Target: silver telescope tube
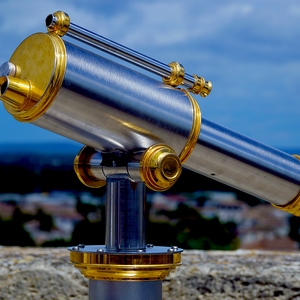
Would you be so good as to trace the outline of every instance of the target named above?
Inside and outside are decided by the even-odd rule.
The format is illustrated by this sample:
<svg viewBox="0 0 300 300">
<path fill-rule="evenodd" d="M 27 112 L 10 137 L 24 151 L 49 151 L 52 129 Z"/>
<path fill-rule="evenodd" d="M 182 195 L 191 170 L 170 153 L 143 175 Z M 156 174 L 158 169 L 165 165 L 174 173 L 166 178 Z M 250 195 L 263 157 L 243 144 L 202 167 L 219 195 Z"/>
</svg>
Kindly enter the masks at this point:
<svg viewBox="0 0 300 300">
<path fill-rule="evenodd" d="M 133 151 L 147 148 L 154 144 L 163 143 L 173 148 L 179 156 L 187 145 L 193 126 L 194 110 L 190 96 L 186 91 L 171 87 L 161 82 L 146 76 L 65 41 L 54 34 L 45 34 L 39 33 L 31 36 L 21 43 L 12 56 L 9 63 L 15 65 L 15 74 L 6 71 L 13 69 L 4 66 L 0 75 L 1 97 L 7 110 L 19 121 L 26 121 L 101 151 L 107 151 L 118 149 L 125 151 Z M 297 158 L 262 144 L 202 118 L 201 130 L 193 150 L 183 167 L 209 177 L 258 197 L 275 205 L 284 206 L 299 197 L 300 177 L 300 162 Z"/>
</svg>

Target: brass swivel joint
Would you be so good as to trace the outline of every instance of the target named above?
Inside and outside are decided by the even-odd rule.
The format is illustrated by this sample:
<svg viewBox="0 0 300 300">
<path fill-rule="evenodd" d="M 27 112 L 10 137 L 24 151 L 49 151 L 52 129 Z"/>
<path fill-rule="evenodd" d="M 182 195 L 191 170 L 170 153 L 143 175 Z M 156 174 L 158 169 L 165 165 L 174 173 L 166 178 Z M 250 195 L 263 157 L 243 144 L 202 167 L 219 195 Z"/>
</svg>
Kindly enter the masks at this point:
<svg viewBox="0 0 300 300">
<path fill-rule="evenodd" d="M 92 188 L 98 188 L 104 186 L 107 178 L 111 174 L 118 175 L 135 182 L 144 182 L 145 185 L 152 190 L 157 191 L 164 191 L 170 188 L 178 179 L 181 173 L 182 169 L 180 158 L 176 154 L 174 150 L 165 144 L 157 144 L 150 147 L 144 151 L 139 162 L 128 161 L 122 165 L 109 166 L 102 160 L 100 152 L 88 146 L 83 147 L 74 160 L 74 169 L 80 181 L 85 185 Z"/>
</svg>

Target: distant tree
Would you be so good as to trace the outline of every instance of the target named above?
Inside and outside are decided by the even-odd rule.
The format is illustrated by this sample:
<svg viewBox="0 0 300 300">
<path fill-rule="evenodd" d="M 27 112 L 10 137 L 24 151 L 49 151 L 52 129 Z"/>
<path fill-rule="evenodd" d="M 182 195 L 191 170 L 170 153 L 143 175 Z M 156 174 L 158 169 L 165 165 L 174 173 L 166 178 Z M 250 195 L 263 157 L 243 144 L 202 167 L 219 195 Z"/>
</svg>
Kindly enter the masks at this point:
<svg viewBox="0 0 300 300">
<path fill-rule="evenodd" d="M 0 189 L 0 193 L 17 193 L 21 194 L 32 193 L 36 188 L 38 183 L 38 179 L 37 174 L 30 170 L 22 166 L 18 165 L 1 165 L 0 168 L 1 180 Z"/>
<path fill-rule="evenodd" d="M 0 233 L 1 231 L 0 240 L 0 245 L 7 246 L 19 246 L 23 247 L 28 246 L 35 246 L 35 244 L 29 233 L 25 230 L 23 224 L 11 220 L 7 221 L 4 221 L 0 219 Z"/>
<path fill-rule="evenodd" d="M 200 215 L 195 209 L 188 206 L 183 203 L 180 203 L 175 211 L 160 210 L 157 214 L 166 216 L 170 219 L 170 223 L 148 222 L 147 227 L 147 241 L 156 245 L 176 245 L 182 248 L 187 249 L 219 250 L 233 250 L 238 248 L 239 242 L 237 235 L 237 225 L 233 222 L 222 223 L 217 217 L 211 219 L 207 219 Z"/>
<path fill-rule="evenodd" d="M 35 218 L 39 223 L 39 228 L 40 230 L 48 232 L 52 230 L 54 226 L 53 218 L 51 215 L 44 213 L 44 211 L 40 208 L 39 208 L 36 215 L 35 214 Z"/>
<path fill-rule="evenodd" d="M 298 244 L 299 250 L 300 248 L 300 217 L 292 216 L 289 219 L 290 230 L 289 231 L 289 237 L 293 240 L 297 242 Z"/>
<path fill-rule="evenodd" d="M 105 218 L 101 217 L 101 221 L 91 222 L 89 218 L 89 214 L 99 209 L 97 206 L 82 202 L 78 196 L 76 207 L 77 211 L 82 215 L 83 219 L 75 225 L 70 243 L 73 245 L 83 244 L 87 245 L 104 244 L 105 236 Z M 101 215 L 104 216 L 104 207 L 102 207 L 102 211 Z"/>
</svg>

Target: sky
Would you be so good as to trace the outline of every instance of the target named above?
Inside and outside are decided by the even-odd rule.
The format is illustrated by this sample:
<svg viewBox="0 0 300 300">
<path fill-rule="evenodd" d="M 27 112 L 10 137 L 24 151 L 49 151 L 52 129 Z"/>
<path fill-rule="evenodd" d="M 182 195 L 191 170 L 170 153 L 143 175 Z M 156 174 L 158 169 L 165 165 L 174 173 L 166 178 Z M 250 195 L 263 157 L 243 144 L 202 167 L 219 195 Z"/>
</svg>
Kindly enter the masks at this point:
<svg viewBox="0 0 300 300">
<path fill-rule="evenodd" d="M 136 0 L 68 0 L 11 0 L 1 2 L 0 19 L 0 33 L 1 37 L 0 64 L 8 61 L 15 48 L 27 37 L 36 32 L 46 32 L 44 21 L 47 15 L 59 10 L 66 11 L 74 23 L 162 62 L 167 64 L 172 61 L 178 61 L 184 66 L 187 73 L 202 76 L 213 83 L 213 90 L 207 98 L 197 97 L 203 117 L 268 145 L 283 149 L 300 148 L 299 129 L 300 125 L 300 0 L 281 1 L 277 0 L 245 0 L 241 1 L 223 0 L 205 1 L 199 0 L 177 1 L 154 0 L 150 1 Z M 0 145 L 6 143 L 41 142 L 59 142 L 67 139 L 30 124 L 20 123 L 7 113 L 0 102 Z"/>
</svg>

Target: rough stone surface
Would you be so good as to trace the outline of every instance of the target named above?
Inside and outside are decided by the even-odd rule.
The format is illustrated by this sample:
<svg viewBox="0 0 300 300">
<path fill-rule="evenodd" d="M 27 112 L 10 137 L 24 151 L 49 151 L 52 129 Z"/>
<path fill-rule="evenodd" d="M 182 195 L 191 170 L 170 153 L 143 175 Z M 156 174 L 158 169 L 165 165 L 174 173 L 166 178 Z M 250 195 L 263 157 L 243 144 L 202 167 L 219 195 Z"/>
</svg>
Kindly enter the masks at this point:
<svg viewBox="0 0 300 300">
<path fill-rule="evenodd" d="M 163 286 L 164 296 L 164 300 L 179 299 L 208 299 L 212 300 L 229 299 L 276 299 L 280 300 L 295 299 L 300 299 L 300 253 L 296 252 L 250 251 L 241 250 L 228 252 L 222 251 L 186 251 L 182 258 L 183 266 L 179 268 L 166 279 Z"/>
<path fill-rule="evenodd" d="M 242 250 L 225 252 L 217 251 L 185 251 L 182 256 L 183 265 L 175 270 L 163 283 L 163 300 L 184 299 L 188 300 L 205 299 L 223 299 L 276 299 L 280 300 L 295 299 L 300 299 L 300 253 L 296 252 L 248 251 Z M 65 299 L 88 299 L 88 281 L 68 262 L 69 254 L 65 248 L 34 248 L 0 247 L 0 300 L 54 299 L 58 300 Z"/>
</svg>

